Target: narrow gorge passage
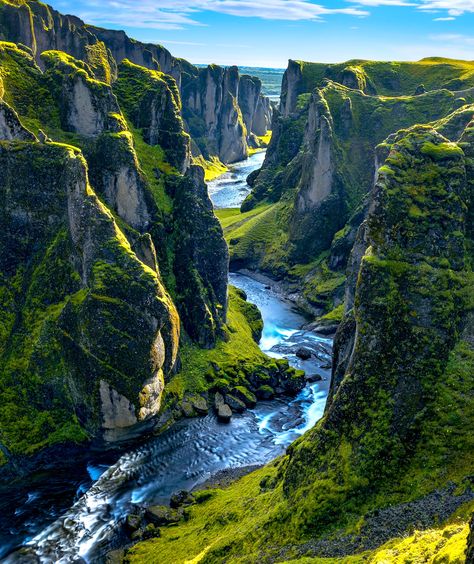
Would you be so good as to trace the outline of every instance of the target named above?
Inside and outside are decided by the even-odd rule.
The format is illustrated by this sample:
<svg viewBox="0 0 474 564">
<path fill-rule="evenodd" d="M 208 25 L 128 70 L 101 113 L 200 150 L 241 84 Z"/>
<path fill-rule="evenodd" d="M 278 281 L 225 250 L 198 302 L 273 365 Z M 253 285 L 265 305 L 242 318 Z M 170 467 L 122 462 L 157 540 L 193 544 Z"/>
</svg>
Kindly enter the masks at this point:
<svg viewBox="0 0 474 564">
<path fill-rule="evenodd" d="M 12 515 L 12 508 L 4 508 L 10 519 L 9 531 L 1 544 L 10 550 L 22 544 L 42 561 L 67 562 L 79 555 L 89 562 L 100 561 L 120 537 L 121 525 L 135 504 L 146 506 L 168 503 L 171 495 L 181 489 L 192 489 L 223 469 L 265 464 L 282 453 L 289 444 L 314 425 L 323 414 L 329 386 L 332 339 L 301 330 L 306 320 L 291 304 L 266 284 L 239 273 L 230 273 L 230 283 L 245 291 L 249 301 L 258 305 L 265 324 L 259 347 L 268 355 L 288 359 L 291 365 L 321 380 L 311 382 L 294 398 L 283 397 L 258 403 L 256 408 L 233 416 L 230 424 L 220 423 L 214 414 L 180 421 L 168 431 L 125 453 L 114 464 L 91 459 L 84 469 L 88 474 L 81 476 L 77 469 L 71 473 L 71 481 L 67 483 L 68 470 L 62 470 L 61 491 L 70 490 L 80 481 L 75 502 L 70 509 L 64 507 L 61 496 L 53 496 L 58 477 L 51 475 L 51 489 L 42 482 L 38 488 L 22 492 Z M 210 198 L 216 197 L 223 207 L 238 206 L 250 190 L 245 180 L 248 174 L 260 166 L 264 156 L 263 151 L 231 167 L 230 171 L 209 185 Z M 302 345 L 315 353 L 310 360 L 303 361 L 294 354 Z M 13 552 L 6 561 L 17 562 L 17 555 Z M 53 522 L 44 528 L 46 521 Z"/>
</svg>

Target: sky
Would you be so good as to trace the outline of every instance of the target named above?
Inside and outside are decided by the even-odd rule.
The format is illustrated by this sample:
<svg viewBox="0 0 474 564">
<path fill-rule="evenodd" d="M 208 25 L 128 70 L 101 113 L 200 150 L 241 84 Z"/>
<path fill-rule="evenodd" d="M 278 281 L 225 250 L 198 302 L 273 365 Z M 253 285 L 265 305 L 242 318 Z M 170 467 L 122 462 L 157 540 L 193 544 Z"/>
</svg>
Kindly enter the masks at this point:
<svg viewBox="0 0 474 564">
<path fill-rule="evenodd" d="M 423 57 L 438 56 L 474 60 L 474 0 L 132 0 L 49 0 L 48 3 L 61 12 L 75 14 L 91 24 L 114 29 L 124 29 L 131 37 L 143 41 L 162 44 L 176 56 L 185 58 L 196 64 L 207 63 L 285 68 L 289 59 L 333 63 L 357 58 L 384 60 L 418 60 Z"/>
</svg>

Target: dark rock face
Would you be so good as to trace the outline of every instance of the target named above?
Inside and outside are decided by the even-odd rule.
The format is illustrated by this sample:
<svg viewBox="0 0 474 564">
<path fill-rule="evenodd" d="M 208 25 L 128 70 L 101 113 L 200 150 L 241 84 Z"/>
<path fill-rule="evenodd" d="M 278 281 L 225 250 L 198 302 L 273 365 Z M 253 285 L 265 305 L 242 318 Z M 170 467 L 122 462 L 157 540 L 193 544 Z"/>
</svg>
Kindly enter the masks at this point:
<svg viewBox="0 0 474 564">
<path fill-rule="evenodd" d="M 240 78 L 238 94 L 238 102 L 241 109 L 243 121 L 246 127 L 248 141 L 251 145 L 255 145 L 254 135 L 259 136 L 264 136 L 271 126 L 272 108 L 269 99 L 262 95 L 262 84 L 260 79 L 247 75 L 242 75 Z"/>
<path fill-rule="evenodd" d="M 171 76 L 180 84 L 181 71 L 179 62 L 173 57 L 169 51 L 160 45 L 152 44 L 146 44 L 130 39 L 124 31 L 102 29 L 94 26 L 87 26 L 91 33 L 104 43 L 114 59 L 119 64 L 126 59 L 137 65 L 153 70 L 159 70 Z"/>
<path fill-rule="evenodd" d="M 0 84 L 0 140 L 5 141 L 19 140 L 22 141 L 32 141 L 35 139 L 33 134 L 26 129 L 21 124 L 15 111 L 5 102 L 1 98 L 2 94 L 1 81 Z"/>
<path fill-rule="evenodd" d="M 273 112 L 273 108 L 269 98 L 265 97 L 267 96 L 260 95 L 258 99 L 254 116 L 253 116 L 251 132 L 258 136 L 262 136 L 266 134 L 271 128 Z"/>
<path fill-rule="evenodd" d="M 209 198 L 204 180 L 204 173 L 202 167 L 192 166 L 184 178 L 170 178 L 168 182 L 168 192 L 172 195 L 174 202 L 174 214 L 173 218 L 175 238 L 175 254 L 174 269 L 180 301 L 180 311 L 184 325 L 189 335 L 204 347 L 212 348 L 221 332 L 226 316 L 227 300 L 228 251 L 219 222 L 213 213 L 212 203 Z"/>
</svg>

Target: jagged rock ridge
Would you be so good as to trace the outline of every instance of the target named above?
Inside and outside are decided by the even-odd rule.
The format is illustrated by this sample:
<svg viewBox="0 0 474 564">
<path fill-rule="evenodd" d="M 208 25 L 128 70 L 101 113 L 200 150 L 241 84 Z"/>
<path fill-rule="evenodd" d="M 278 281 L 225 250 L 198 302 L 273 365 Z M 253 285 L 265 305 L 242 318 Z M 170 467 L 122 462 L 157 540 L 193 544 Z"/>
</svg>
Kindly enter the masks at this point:
<svg viewBox="0 0 474 564">
<path fill-rule="evenodd" d="M 0 40 L 23 44 L 30 48 L 38 64 L 44 69 L 45 62 L 40 55 L 45 51 L 55 50 L 64 52 L 88 64 L 95 78 L 110 83 L 117 78 L 117 65 L 126 60 L 154 71 L 160 71 L 174 78 L 182 96 L 186 127 L 194 139 L 193 152 L 195 156 L 202 154 L 206 159 L 217 155 L 223 163 L 229 163 L 244 159 L 248 156 L 248 145 L 255 146 L 259 144 L 256 136 L 264 136 L 271 123 L 272 108 L 268 99 L 262 95 L 262 84 L 258 78 L 245 76 L 241 78 L 235 66 L 228 69 L 212 65 L 205 69 L 200 69 L 181 59 L 174 58 L 162 45 L 146 44 L 131 39 L 122 31 L 108 30 L 88 25 L 75 16 L 63 15 L 45 4 L 32 0 L 22 1 L 15 5 L 2 0 L 0 4 Z"/>
</svg>

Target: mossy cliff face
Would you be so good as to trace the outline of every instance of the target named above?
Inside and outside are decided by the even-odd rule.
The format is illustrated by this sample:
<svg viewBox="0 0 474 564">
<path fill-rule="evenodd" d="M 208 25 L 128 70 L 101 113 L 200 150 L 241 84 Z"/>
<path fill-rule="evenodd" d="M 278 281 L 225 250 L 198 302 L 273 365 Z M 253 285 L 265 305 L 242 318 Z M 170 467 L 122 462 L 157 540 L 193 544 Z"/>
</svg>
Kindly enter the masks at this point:
<svg viewBox="0 0 474 564">
<path fill-rule="evenodd" d="M 379 489 L 396 482 L 400 491 L 416 494 L 438 486 L 449 478 L 462 479 L 471 462 L 468 448 L 452 449 L 451 441 L 439 435 L 437 429 L 460 433 L 465 422 L 453 419 L 449 424 L 441 414 L 444 403 L 462 395 L 466 381 L 456 381 L 455 370 L 467 370 L 472 354 L 468 322 L 472 309 L 473 281 L 465 250 L 470 243 L 466 233 L 466 221 L 469 202 L 466 174 L 466 157 L 461 148 L 428 128 L 418 127 L 395 141 L 382 168 L 372 196 L 371 209 L 365 230 L 365 251 L 359 262 L 354 305 L 336 339 L 336 352 L 346 340 L 345 332 L 354 331 L 353 346 L 346 347 L 344 374 L 333 383 L 332 392 L 322 423 L 304 439 L 291 447 L 289 464 L 285 471 L 285 490 L 289 496 L 296 491 L 314 496 L 312 502 L 320 511 L 306 522 L 309 528 L 319 523 L 327 523 L 339 504 L 362 503 Z M 312 483 L 316 478 L 339 481 L 341 489 L 330 507 L 324 505 L 324 494 L 316 492 Z M 330 469 L 322 469 L 329 456 L 337 463 Z M 447 393 L 445 381 L 454 387 Z M 473 411 L 466 407 L 466 418 Z M 310 458 L 312 470 L 306 471 Z M 347 474 L 340 472 L 345 466 Z"/>
<path fill-rule="evenodd" d="M 107 209 L 101 204 L 88 183 L 86 164 L 80 153 L 71 147 L 34 142 L 2 141 L 0 150 L 2 209 L 2 254 L 1 258 L 3 315 L 1 347 L 2 362 L 1 443 L 9 455 L 28 454 L 50 444 L 63 441 L 79 441 L 98 434 L 101 429 L 111 433 L 147 419 L 159 410 L 165 375 L 170 373 L 176 361 L 179 336 L 179 320 L 176 310 L 156 273 L 138 259 Z"/>
<path fill-rule="evenodd" d="M 254 148 L 259 146 L 258 136 L 264 136 L 271 127 L 272 110 L 269 99 L 262 95 L 262 84 L 259 78 L 243 74 L 240 78 L 238 93 L 238 101 L 242 114 L 242 118 L 246 128 L 249 145 Z"/>
<path fill-rule="evenodd" d="M 55 50 L 64 52 L 80 60 L 87 62 L 93 69 L 96 78 L 109 82 L 114 78 L 116 64 L 110 52 L 106 47 L 84 24 L 80 19 L 74 16 L 65 16 L 45 4 L 34 1 L 29 2 L 21 0 L 17 2 L 11 2 L 1 1 L 0 6 L 0 39 L 24 45 L 30 48 L 38 64 L 43 68 L 44 63 L 41 59 L 41 54 L 45 51 Z"/>
<path fill-rule="evenodd" d="M 390 62 L 354 60 L 338 64 L 327 64 L 290 60 L 283 78 L 280 111 L 286 117 L 297 110 L 298 99 L 299 95 L 310 92 L 315 88 L 323 85 L 324 81 L 331 80 L 353 89 L 359 90 L 370 95 L 399 96 L 421 95 L 428 91 L 443 89 L 454 91 L 465 90 L 474 86 L 474 67 L 473 62 L 439 58 L 426 58 L 416 62 Z"/>
<path fill-rule="evenodd" d="M 376 562 L 397 560 L 461 562 L 466 549 L 472 501 L 473 443 L 470 430 L 474 421 L 472 394 L 474 358 L 472 317 L 474 281 L 471 268 L 472 160 L 473 129 L 469 124 L 457 145 L 430 127 L 418 126 L 394 136 L 380 154 L 378 177 L 368 200 L 368 218 L 359 231 L 351 263 L 355 285 L 353 300 L 346 314 L 345 331 L 353 337 L 346 349 L 345 365 L 333 387 L 325 414 L 316 427 L 290 446 L 287 455 L 223 490 L 210 491 L 177 526 L 162 529 L 161 538 L 138 544 L 127 553 L 125 561 L 144 562 L 170 557 L 178 563 L 195 558 L 202 562 L 269 562 L 273 561 L 312 562 Z M 340 331 L 336 340 L 336 349 L 342 336 Z"/>
<path fill-rule="evenodd" d="M 205 347 L 212 347 L 223 334 L 227 305 L 227 249 L 198 167 L 182 177 L 189 161 L 189 141 L 179 114 L 179 95 L 173 78 L 124 63 L 131 70 L 115 83 L 120 104 L 110 85 L 94 78 L 89 65 L 57 51 L 43 53 L 44 73 L 39 68 L 28 51 L 13 44 L 0 43 L 0 71 L 1 81 L 0 117 L 2 176 L 2 298 L 4 314 L 1 338 L 2 369 L 0 409 L 2 448 L 10 462 L 56 443 L 82 441 L 102 436 L 112 441 L 139 430 L 160 412 L 164 383 L 175 373 L 181 322 L 190 338 Z M 135 87 L 134 73 L 143 72 L 150 80 L 142 86 L 149 98 L 128 99 L 126 81 Z M 137 104 L 146 115 L 155 115 L 158 120 L 153 135 L 140 123 L 130 132 L 127 120 L 133 124 Z M 22 124 L 22 120 L 37 133 L 37 137 Z M 165 183 L 176 188 L 166 194 Z M 173 293 L 175 306 L 164 285 Z M 58 145 L 50 139 L 71 143 Z"/>
<path fill-rule="evenodd" d="M 169 163 L 182 173 L 186 171 L 190 163 L 190 147 L 189 136 L 184 132 L 181 114 L 181 101 L 175 81 L 169 76 L 157 71 L 152 71 L 136 65 L 125 59 L 119 66 L 118 79 L 114 86 L 114 91 L 117 95 L 120 105 L 135 128 L 141 130 L 144 141 L 150 145 L 159 145 L 164 151 Z"/>
<path fill-rule="evenodd" d="M 142 43 L 131 39 L 122 31 L 107 30 L 87 25 L 75 16 L 63 16 L 45 4 L 30 0 L 11 2 L 1 0 L 0 5 L 0 39 L 22 44 L 30 49 L 36 61 L 41 68 L 45 67 L 47 59 L 42 58 L 42 53 L 51 50 L 64 52 L 86 64 L 92 76 L 102 82 L 113 83 L 117 77 L 117 66 L 126 61 L 150 70 L 164 73 L 162 77 L 173 91 L 177 88 L 181 93 L 186 126 L 194 140 L 193 147 L 193 156 L 216 157 L 226 163 L 244 159 L 248 154 L 248 143 L 258 147 L 257 135 L 265 135 L 271 120 L 272 108 L 268 99 L 261 95 L 261 84 L 258 78 L 244 77 L 239 91 L 240 76 L 236 67 L 226 69 L 214 65 L 206 69 L 200 69 L 181 59 L 175 58 L 162 46 Z M 164 98 L 161 103 L 157 97 L 155 110 L 148 118 L 141 114 L 141 118 L 151 122 L 142 125 L 152 131 L 159 125 L 160 104 L 170 105 Z M 147 80 L 143 70 L 141 78 L 150 83 L 150 74 Z M 175 84 L 170 82 L 169 76 L 174 78 Z M 250 88 L 249 78 L 254 87 Z M 155 87 L 158 79 L 155 74 Z M 75 87 L 80 90 L 80 83 Z"/>
<path fill-rule="evenodd" d="M 353 61 L 339 67 L 290 61 L 284 80 L 280 109 L 274 116 L 272 127 L 273 134 L 262 169 L 249 177 L 252 192 L 241 207 L 241 216 L 236 215 L 233 225 L 226 226 L 225 234 L 230 246 L 231 265 L 263 270 L 282 280 L 290 294 L 314 315 L 320 316 L 340 307 L 344 297 L 344 274 L 358 228 L 367 211 L 367 196 L 372 188 L 377 165 L 376 149 L 390 134 L 418 123 L 430 123 L 451 140 L 456 142 L 472 116 L 473 90 L 454 91 L 456 75 L 465 87 L 472 83 L 472 64 L 459 61 L 422 61 L 413 65 L 377 63 L 361 65 L 367 74 L 364 86 Z M 373 76 L 392 66 L 401 86 L 390 96 L 376 94 L 381 88 Z M 425 84 L 437 89 L 415 94 L 410 92 L 411 84 L 423 73 L 432 78 Z M 324 324 L 334 325 L 330 319 L 323 319 Z M 448 84 L 454 89 L 440 88 Z"/>
<path fill-rule="evenodd" d="M 239 84 L 239 76 L 237 67 L 231 67 L 224 69 L 215 65 L 211 65 L 204 69 L 199 69 L 197 76 L 187 76 L 183 82 L 182 93 L 184 110 L 183 115 L 199 151 L 207 158 L 215 153 L 224 162 L 229 163 L 244 159 L 248 155 L 247 138 L 247 132 L 238 102 Z"/>
<path fill-rule="evenodd" d="M 192 166 L 185 177 L 169 177 L 166 187 L 174 202 L 173 225 L 175 257 L 174 268 L 177 295 L 181 308 L 182 315 L 188 334 L 201 345 L 207 348 L 214 346 L 217 338 L 223 336 L 222 330 L 226 320 L 227 298 L 228 250 L 220 226 L 213 213 L 212 204 L 208 196 L 202 167 Z"/>
<path fill-rule="evenodd" d="M 90 73 L 91 69 L 84 63 L 59 51 L 47 51 L 42 53 L 41 58 L 45 67 L 45 76 L 49 81 L 60 110 L 60 117 L 61 129 L 75 133 L 85 137 L 95 137 L 105 132 L 120 132 L 123 128 L 120 118 L 120 109 L 109 85 L 93 78 Z"/>
</svg>

